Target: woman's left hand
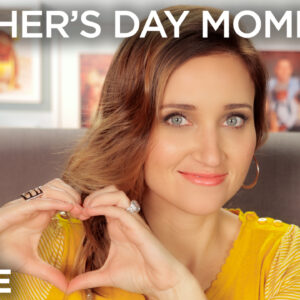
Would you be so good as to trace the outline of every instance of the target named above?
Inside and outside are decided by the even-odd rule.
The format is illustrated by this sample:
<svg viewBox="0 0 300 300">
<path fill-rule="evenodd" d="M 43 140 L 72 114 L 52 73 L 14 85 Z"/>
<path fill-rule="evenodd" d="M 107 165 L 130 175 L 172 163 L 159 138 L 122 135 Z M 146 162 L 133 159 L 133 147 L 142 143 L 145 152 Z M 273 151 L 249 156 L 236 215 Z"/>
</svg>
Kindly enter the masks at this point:
<svg viewBox="0 0 300 300">
<path fill-rule="evenodd" d="M 109 235 L 111 240 L 111 244 L 106 262 L 100 269 L 81 274 L 71 280 L 69 284 L 68 293 L 71 293 L 76 290 L 106 286 L 115 287 L 136 293 L 143 294 L 155 299 L 157 296 L 174 289 L 184 280 L 192 275 L 185 266 L 178 261 L 160 242 L 153 234 L 150 228 L 138 213 L 130 213 L 125 210 L 130 204 L 130 200 L 124 192 L 119 190 L 113 185 L 94 192 L 87 197 L 84 202 L 84 210 L 86 215 L 91 216 L 103 215 L 106 216 Z"/>
</svg>

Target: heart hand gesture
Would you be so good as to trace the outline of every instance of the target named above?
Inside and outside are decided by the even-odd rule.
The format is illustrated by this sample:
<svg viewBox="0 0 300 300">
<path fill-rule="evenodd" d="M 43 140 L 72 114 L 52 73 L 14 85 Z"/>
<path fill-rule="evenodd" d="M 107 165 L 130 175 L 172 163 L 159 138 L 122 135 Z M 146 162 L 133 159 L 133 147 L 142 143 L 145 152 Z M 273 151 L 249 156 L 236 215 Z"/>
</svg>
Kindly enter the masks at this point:
<svg viewBox="0 0 300 300">
<path fill-rule="evenodd" d="M 0 245 L 6 245 L 0 248 L 0 268 L 8 268 L 14 271 L 35 276 L 47 281 L 67 293 L 71 293 L 77 290 L 105 286 L 118 288 L 136 293 L 147 295 L 151 299 L 174 299 L 173 295 L 174 291 L 190 289 L 190 284 L 182 286 L 183 282 L 195 282 L 193 275 L 173 256 L 167 250 L 153 234 L 150 228 L 138 213 L 130 213 L 125 210 L 130 206 L 130 201 L 124 192 L 119 190 L 113 185 L 103 188 L 92 193 L 86 198 L 82 207 L 80 203 L 80 195 L 70 186 L 59 179 L 54 179 L 42 187 L 44 194 L 40 197 L 26 201 L 21 198 L 7 203 L 0 208 Z M 111 242 L 108 256 L 104 264 L 100 269 L 78 275 L 69 282 L 61 271 L 43 261 L 38 255 L 38 245 L 43 231 L 49 224 L 53 216 L 60 210 L 67 211 L 74 217 L 83 220 L 99 215 L 104 215 L 107 220 L 107 227 Z M 196 282 L 192 287 L 203 296 Z M 195 299 L 200 299 L 198 295 Z"/>
<path fill-rule="evenodd" d="M 119 190 L 114 186 L 108 186 L 100 190 L 94 192 L 85 199 L 84 206 L 84 213 L 89 216 L 106 215 L 108 230 L 111 241 L 110 248 L 106 262 L 100 269 L 78 275 L 69 282 L 68 293 L 82 289 L 106 286 L 115 287 L 137 293 L 153 296 L 164 293 L 178 285 L 181 280 L 190 272 L 167 251 L 156 237 L 152 234 L 151 230 L 140 215 L 136 213 L 130 213 L 125 210 L 130 205 L 130 201 L 127 197 L 125 193 Z"/>
</svg>

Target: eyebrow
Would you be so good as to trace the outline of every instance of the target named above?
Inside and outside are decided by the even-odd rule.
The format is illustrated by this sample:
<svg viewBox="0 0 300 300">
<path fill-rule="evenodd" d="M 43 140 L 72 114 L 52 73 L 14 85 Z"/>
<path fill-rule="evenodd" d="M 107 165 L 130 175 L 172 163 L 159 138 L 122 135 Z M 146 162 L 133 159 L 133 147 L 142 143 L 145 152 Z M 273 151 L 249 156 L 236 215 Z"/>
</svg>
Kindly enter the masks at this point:
<svg viewBox="0 0 300 300">
<path fill-rule="evenodd" d="M 196 107 L 196 106 L 188 104 L 165 104 L 167 105 L 162 105 L 161 104 L 160 109 L 169 108 L 176 108 L 184 110 L 190 110 L 190 111 L 198 109 Z M 231 104 L 227 104 L 224 106 L 225 110 L 235 109 L 240 108 L 248 108 L 252 110 L 252 106 L 248 104 L 244 103 L 233 103 Z"/>
</svg>

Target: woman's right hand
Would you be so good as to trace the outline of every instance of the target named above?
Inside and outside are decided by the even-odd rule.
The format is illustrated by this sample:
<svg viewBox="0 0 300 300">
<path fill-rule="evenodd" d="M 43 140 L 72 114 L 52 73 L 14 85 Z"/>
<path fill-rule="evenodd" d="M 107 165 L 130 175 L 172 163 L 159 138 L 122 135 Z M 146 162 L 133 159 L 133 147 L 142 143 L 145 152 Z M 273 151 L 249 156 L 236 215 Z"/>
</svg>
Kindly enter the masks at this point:
<svg viewBox="0 0 300 300">
<path fill-rule="evenodd" d="M 68 283 L 63 273 L 57 269 L 43 261 L 38 254 L 38 246 L 43 230 L 47 227 L 50 222 L 52 217 L 59 211 L 68 211 L 72 216 L 83 220 L 84 218 L 80 204 L 80 195 L 70 186 L 60 179 L 57 178 L 50 181 L 41 187 L 44 193 L 39 197 L 26 201 L 22 198 L 17 199 L 7 203 L 0 208 L 0 269 L 10 269 L 16 272 L 24 273 L 38 277 L 49 282 L 64 291 L 67 289 Z"/>
</svg>

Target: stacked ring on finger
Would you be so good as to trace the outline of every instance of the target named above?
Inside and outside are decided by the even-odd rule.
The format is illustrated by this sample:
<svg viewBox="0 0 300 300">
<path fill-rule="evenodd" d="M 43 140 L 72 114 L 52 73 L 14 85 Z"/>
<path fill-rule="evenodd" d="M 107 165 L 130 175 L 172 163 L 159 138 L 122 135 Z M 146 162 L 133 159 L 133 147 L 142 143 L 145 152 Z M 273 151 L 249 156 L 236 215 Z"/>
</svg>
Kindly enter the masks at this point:
<svg viewBox="0 0 300 300">
<path fill-rule="evenodd" d="M 38 187 L 37 187 L 33 189 L 21 194 L 20 196 L 26 201 L 28 201 L 35 198 L 39 197 L 44 193 L 41 186 L 40 186 Z M 32 192 L 33 190 L 33 194 Z"/>
</svg>

